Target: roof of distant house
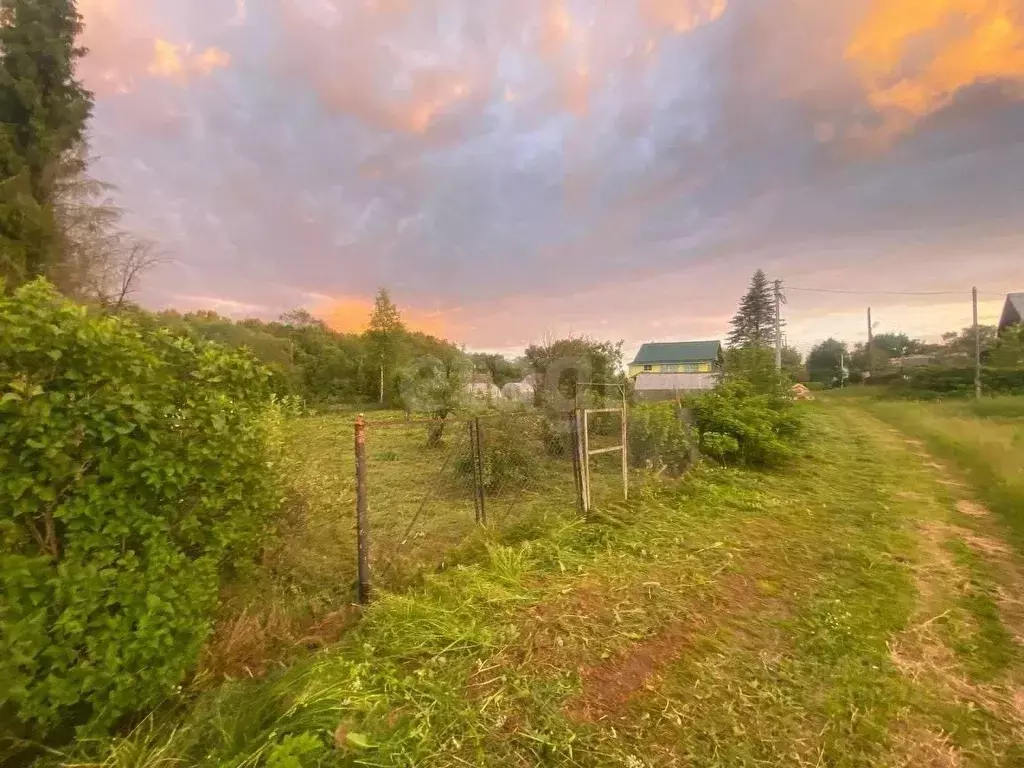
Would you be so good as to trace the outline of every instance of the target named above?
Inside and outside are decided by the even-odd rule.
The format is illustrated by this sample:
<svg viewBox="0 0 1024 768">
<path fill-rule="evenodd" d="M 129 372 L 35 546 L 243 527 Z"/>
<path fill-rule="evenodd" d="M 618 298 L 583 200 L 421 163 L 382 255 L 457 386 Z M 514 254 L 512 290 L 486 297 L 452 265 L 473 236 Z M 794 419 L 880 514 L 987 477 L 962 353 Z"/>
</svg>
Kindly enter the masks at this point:
<svg viewBox="0 0 1024 768">
<path fill-rule="evenodd" d="M 650 343 L 642 345 L 633 364 L 680 363 L 714 361 L 719 359 L 722 345 L 720 341 L 694 341 L 686 342 Z"/>
<path fill-rule="evenodd" d="M 1015 323 L 1024 322 L 1024 293 L 1011 293 L 1007 295 L 1006 303 L 999 324 L 999 328 L 1002 329 Z"/>
</svg>

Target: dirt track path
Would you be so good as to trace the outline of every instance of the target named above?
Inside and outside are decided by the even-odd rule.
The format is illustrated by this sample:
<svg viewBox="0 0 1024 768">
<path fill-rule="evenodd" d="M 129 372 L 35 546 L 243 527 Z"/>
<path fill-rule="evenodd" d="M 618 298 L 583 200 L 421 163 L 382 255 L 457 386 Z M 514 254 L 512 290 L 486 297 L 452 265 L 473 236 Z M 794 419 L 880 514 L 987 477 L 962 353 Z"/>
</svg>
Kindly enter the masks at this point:
<svg viewBox="0 0 1024 768">
<path fill-rule="evenodd" d="M 912 523 L 918 543 L 918 558 L 913 570 L 918 599 L 909 627 L 890 642 L 892 660 L 908 679 L 1009 723 L 1018 742 L 1024 744 L 1024 564 L 1009 544 L 992 513 L 975 498 L 962 473 L 948 463 L 935 458 L 920 440 L 876 421 L 884 448 L 902 447 L 916 458 L 916 475 L 932 486 L 932 492 L 902 491 L 898 495 L 915 502 L 919 515 Z M 907 765 L 950 766 L 987 761 L 955 745 L 949 734 L 920 727 L 902 736 Z M 874 421 L 873 417 L 861 412 L 858 417 Z"/>
</svg>

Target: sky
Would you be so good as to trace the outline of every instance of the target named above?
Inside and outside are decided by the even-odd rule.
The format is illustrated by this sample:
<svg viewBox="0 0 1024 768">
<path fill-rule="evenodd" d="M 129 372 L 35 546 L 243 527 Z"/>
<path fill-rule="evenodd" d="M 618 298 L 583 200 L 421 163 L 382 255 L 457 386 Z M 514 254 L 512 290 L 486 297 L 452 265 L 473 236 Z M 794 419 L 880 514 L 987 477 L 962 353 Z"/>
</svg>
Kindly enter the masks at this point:
<svg viewBox="0 0 1024 768">
<path fill-rule="evenodd" d="M 340 330 L 360 330 L 380 286 L 388 287 L 410 325 L 476 349 L 511 352 L 547 338 L 577 333 L 626 342 L 627 353 L 644 341 L 721 338 L 755 268 L 786 283 L 787 339 L 800 348 L 834 334 L 855 342 L 867 335 L 866 308 L 872 306 L 878 332 L 903 331 L 927 339 L 971 321 L 970 286 L 981 287 L 981 321 L 995 322 L 1006 292 L 1024 289 L 1024 0 L 173 0 L 78 0 L 89 54 L 78 72 L 97 97 L 92 131 L 93 175 L 114 185 L 129 230 L 154 242 L 168 260 L 147 276 L 138 299 L 150 308 L 213 309 L 228 316 L 273 318 L 291 308 L 306 307 Z"/>
</svg>

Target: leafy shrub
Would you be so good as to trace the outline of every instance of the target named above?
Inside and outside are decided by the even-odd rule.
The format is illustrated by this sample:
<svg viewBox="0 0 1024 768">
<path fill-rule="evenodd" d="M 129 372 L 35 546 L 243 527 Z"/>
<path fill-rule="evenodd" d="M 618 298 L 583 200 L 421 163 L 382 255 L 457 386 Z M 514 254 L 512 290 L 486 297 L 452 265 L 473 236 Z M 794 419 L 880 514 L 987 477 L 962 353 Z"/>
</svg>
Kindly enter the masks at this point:
<svg viewBox="0 0 1024 768">
<path fill-rule="evenodd" d="M 495 418 L 481 420 L 481 442 L 483 465 L 483 482 L 486 493 L 494 493 L 523 488 L 536 478 L 540 469 L 540 442 L 536 423 L 526 418 L 505 415 Z M 465 482 L 472 484 L 474 471 L 472 454 L 468 444 L 456 461 L 456 472 Z"/>
<path fill-rule="evenodd" d="M 630 412 L 629 435 L 629 455 L 631 463 L 635 466 L 657 469 L 665 468 L 672 474 L 680 474 L 687 469 L 691 461 L 692 436 L 684 421 L 678 404 L 671 402 L 637 404 Z"/>
<path fill-rule="evenodd" d="M 41 739 L 58 726 L 106 727 L 123 715 L 156 705 L 183 679 L 208 633 L 222 573 L 245 562 L 259 546 L 277 500 L 262 414 L 268 399 L 267 374 L 246 355 L 228 352 L 214 344 L 177 337 L 167 330 L 144 330 L 130 320 L 95 315 L 58 297 L 45 283 L 35 282 L 0 300 L 0 680 L 0 705 Z"/>
<path fill-rule="evenodd" d="M 727 461 L 740 453 L 740 444 L 736 437 L 732 435 L 715 432 L 706 432 L 702 437 L 701 446 L 706 454 L 723 462 Z"/>
<path fill-rule="evenodd" d="M 551 411 L 544 414 L 539 424 L 540 438 L 546 453 L 549 457 L 560 458 L 571 457 L 573 452 L 572 413 Z"/>
<path fill-rule="evenodd" d="M 714 391 L 696 399 L 694 407 L 702 452 L 723 462 L 765 467 L 780 465 L 791 456 L 790 442 L 799 434 L 800 420 L 791 400 L 783 394 L 755 394 L 751 384 L 739 379 L 726 380 Z"/>
<path fill-rule="evenodd" d="M 896 387 L 897 392 L 908 396 L 922 398 L 968 396 L 974 394 L 974 380 L 975 372 L 973 368 L 928 367 L 909 371 L 906 380 Z M 1024 394 L 1024 368 L 1007 368 L 986 367 L 982 368 L 982 389 L 988 394 Z"/>
</svg>

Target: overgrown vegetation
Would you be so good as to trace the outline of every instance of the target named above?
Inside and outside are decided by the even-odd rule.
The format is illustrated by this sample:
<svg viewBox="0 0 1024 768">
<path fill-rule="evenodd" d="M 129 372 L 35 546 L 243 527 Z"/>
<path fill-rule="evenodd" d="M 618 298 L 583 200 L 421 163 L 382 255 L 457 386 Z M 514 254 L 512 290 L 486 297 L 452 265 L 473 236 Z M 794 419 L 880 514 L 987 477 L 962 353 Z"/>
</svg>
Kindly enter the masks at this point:
<svg viewBox="0 0 1024 768">
<path fill-rule="evenodd" d="M 751 383 L 740 379 L 732 379 L 725 382 L 714 391 L 695 399 L 693 404 L 702 452 L 723 462 L 755 467 L 780 466 L 792 456 L 791 442 L 799 435 L 801 423 L 798 409 L 782 391 L 757 393 Z"/>
<path fill-rule="evenodd" d="M 208 344 L 141 329 L 130 320 L 94 314 L 57 296 L 47 285 L 35 281 L 0 299 L 0 511 L 0 680 L 0 708 L 24 726 L 27 736 L 44 737 L 71 726 L 103 730 L 124 715 L 146 710 L 171 694 L 194 663 L 211 626 L 221 576 L 250 562 L 266 538 L 279 499 L 262 419 L 269 395 L 265 372 L 248 357 Z"/>
<path fill-rule="evenodd" d="M 975 391 L 975 370 L 971 368 L 955 368 L 929 367 L 909 371 L 890 383 L 891 391 L 900 396 L 921 399 L 936 399 L 944 397 L 962 397 L 973 396 Z M 1024 367 L 1016 368 L 995 368 L 986 366 L 982 368 L 981 382 L 983 392 L 989 395 L 1001 395 L 1024 394 Z"/>
<path fill-rule="evenodd" d="M 127 767 L 173 760 L 185 765 L 604 765 L 921 765 L 940 748 L 973 765 L 1012 765 L 1022 757 L 1011 713 L 997 707 L 1015 664 L 1007 659 L 990 668 L 988 687 L 976 690 L 959 682 L 954 697 L 940 678 L 915 672 L 917 660 L 903 635 L 939 614 L 915 614 L 915 575 L 923 558 L 907 520 L 949 502 L 913 456 L 872 421 L 820 407 L 813 410 L 806 444 L 788 473 L 756 473 L 706 466 L 678 482 L 639 490 L 623 523 L 587 524 L 557 518 L 533 526 L 530 540 L 490 538 L 465 565 L 431 576 L 408 593 L 381 596 L 360 625 L 336 646 L 263 680 L 239 682 L 199 695 L 184 693 L 134 731 L 108 744 L 82 742 L 77 753 L 52 762 L 116 762 Z M 931 587 L 946 599 L 957 599 L 953 582 Z M 958 655 L 944 668 L 961 675 Z M 931 573 L 935 563 L 922 561 L 920 571 Z"/>
<path fill-rule="evenodd" d="M 489 495 L 521 491 L 536 479 L 541 470 L 543 455 L 541 449 L 540 424 L 536 418 L 508 414 L 481 420 L 481 445 L 483 480 L 484 489 Z M 467 443 L 457 461 L 457 471 L 465 482 L 472 483 L 474 467 L 472 453 Z"/>
<path fill-rule="evenodd" d="M 671 476 L 678 476 L 693 465 L 698 455 L 697 449 L 698 434 L 688 425 L 681 404 L 673 402 L 638 404 L 629 411 L 629 457 L 633 466 L 648 469 L 658 473 L 666 472 Z"/>
</svg>

